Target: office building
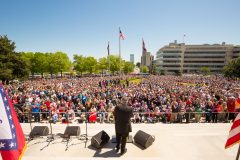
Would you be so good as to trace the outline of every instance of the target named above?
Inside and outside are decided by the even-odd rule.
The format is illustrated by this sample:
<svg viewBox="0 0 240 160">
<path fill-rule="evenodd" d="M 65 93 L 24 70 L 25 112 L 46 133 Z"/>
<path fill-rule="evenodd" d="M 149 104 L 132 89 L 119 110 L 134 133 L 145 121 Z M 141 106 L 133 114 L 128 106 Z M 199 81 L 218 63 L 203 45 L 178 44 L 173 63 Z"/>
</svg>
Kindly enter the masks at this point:
<svg viewBox="0 0 240 160">
<path fill-rule="evenodd" d="M 143 52 L 143 53 L 141 57 L 141 64 L 142 66 L 146 66 L 151 68 L 153 60 L 154 60 L 154 56 L 150 54 L 152 53 L 149 52 Z"/>
<path fill-rule="evenodd" d="M 130 63 L 131 61 L 134 65 L 134 54 L 130 54 Z"/>
<path fill-rule="evenodd" d="M 228 62 L 230 60 L 234 58 L 236 58 L 240 56 L 240 46 L 236 46 L 228 44 L 224 44 L 226 43 L 224 42 L 221 44 L 215 44 L 209 45 L 211 44 L 195 45 L 187 45 L 184 43 L 177 43 L 177 41 L 173 42 L 175 43 L 170 43 L 170 44 L 163 47 L 156 53 L 156 59 L 154 62 L 159 70 L 163 70 L 166 73 L 174 72 L 191 73 L 197 73 L 199 72 L 201 67 L 207 67 L 209 68 L 211 72 L 218 73 L 222 72 L 223 68 Z"/>
</svg>

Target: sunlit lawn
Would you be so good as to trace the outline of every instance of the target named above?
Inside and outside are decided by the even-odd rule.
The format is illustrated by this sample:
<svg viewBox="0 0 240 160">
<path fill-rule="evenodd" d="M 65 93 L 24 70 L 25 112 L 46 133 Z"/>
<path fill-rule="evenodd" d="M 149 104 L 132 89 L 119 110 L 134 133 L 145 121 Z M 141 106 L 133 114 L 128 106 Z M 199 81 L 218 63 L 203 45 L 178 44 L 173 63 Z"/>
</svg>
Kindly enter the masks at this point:
<svg viewBox="0 0 240 160">
<path fill-rule="evenodd" d="M 133 79 L 129 80 L 130 83 L 139 84 L 142 80 L 139 78 L 135 79 Z M 121 80 L 121 83 L 126 85 L 126 81 L 125 80 Z"/>
</svg>

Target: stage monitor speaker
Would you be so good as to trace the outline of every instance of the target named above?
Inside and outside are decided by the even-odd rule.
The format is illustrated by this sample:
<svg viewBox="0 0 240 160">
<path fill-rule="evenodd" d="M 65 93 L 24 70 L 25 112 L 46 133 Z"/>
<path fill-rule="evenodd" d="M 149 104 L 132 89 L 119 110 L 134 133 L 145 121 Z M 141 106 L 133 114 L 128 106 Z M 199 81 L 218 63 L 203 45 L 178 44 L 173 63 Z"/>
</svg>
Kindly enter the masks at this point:
<svg viewBox="0 0 240 160">
<path fill-rule="evenodd" d="M 80 126 L 67 126 L 63 135 L 63 137 L 70 138 L 70 136 L 79 136 L 80 134 Z"/>
<path fill-rule="evenodd" d="M 145 148 L 147 148 L 155 141 L 155 137 L 148 134 L 140 130 L 135 134 L 134 138 L 134 142 Z"/>
<path fill-rule="evenodd" d="M 47 136 L 49 133 L 49 128 L 46 126 L 34 126 L 34 127 L 30 133 L 29 137 L 30 135 L 30 138 L 33 138 L 43 136 Z"/>
<path fill-rule="evenodd" d="M 107 144 L 110 138 L 108 134 L 104 131 L 102 131 L 92 137 L 91 141 L 91 145 L 96 148 L 98 149 L 101 148 L 106 144 Z"/>
</svg>

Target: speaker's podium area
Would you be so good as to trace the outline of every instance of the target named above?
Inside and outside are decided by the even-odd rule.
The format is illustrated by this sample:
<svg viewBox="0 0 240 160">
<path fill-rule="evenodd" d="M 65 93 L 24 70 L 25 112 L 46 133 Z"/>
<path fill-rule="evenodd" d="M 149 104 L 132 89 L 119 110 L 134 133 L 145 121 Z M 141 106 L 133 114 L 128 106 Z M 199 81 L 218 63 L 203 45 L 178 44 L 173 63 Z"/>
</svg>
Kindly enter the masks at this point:
<svg viewBox="0 0 240 160">
<path fill-rule="evenodd" d="M 129 135 L 133 136 L 126 145 L 127 151 L 123 156 L 116 152 L 114 148 L 116 144 L 112 138 L 115 136 L 115 129 L 114 124 L 101 124 L 97 123 L 93 124 L 88 124 L 87 130 L 88 134 L 86 136 L 86 124 L 70 124 L 69 126 L 66 124 L 52 124 L 52 131 L 49 124 L 43 124 L 32 124 L 32 133 L 29 124 L 21 124 L 25 135 L 30 137 L 28 142 L 27 149 L 22 159 L 23 160 L 71 160 L 83 160 L 104 158 L 113 159 L 124 159 L 137 160 L 142 159 L 167 160 L 171 160 L 175 159 L 180 160 L 192 159 L 197 160 L 210 160 L 217 159 L 219 160 L 234 159 L 237 152 L 237 145 L 229 149 L 225 150 L 224 145 L 227 138 L 229 129 L 232 125 L 227 123 L 211 124 L 162 124 L 158 123 L 154 124 L 132 124 L 133 132 Z M 51 133 L 52 133 L 53 138 L 49 140 Z"/>
</svg>

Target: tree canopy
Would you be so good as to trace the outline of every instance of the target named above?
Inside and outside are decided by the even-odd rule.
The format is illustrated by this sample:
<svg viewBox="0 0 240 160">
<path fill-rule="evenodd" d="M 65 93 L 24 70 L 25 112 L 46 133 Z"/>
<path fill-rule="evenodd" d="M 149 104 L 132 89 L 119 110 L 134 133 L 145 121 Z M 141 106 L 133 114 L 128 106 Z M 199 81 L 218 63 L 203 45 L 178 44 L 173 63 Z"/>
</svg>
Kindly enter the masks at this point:
<svg viewBox="0 0 240 160">
<path fill-rule="evenodd" d="M 208 67 L 201 67 L 200 70 L 201 73 L 205 75 L 209 75 L 211 72 L 210 68 Z"/>
<path fill-rule="evenodd" d="M 237 77 L 235 78 L 240 78 L 240 57 L 238 58 L 233 59 L 224 67 L 223 71 L 225 76 L 228 77 L 232 78 Z"/>
<path fill-rule="evenodd" d="M 21 57 L 19 53 L 15 52 L 15 43 L 10 40 L 9 40 L 7 36 L 0 36 L 0 78 L 2 81 L 9 80 L 16 78 L 20 78 L 24 77 L 28 74 L 28 70 L 26 61 L 23 59 Z"/>
<path fill-rule="evenodd" d="M 87 73 L 91 74 L 95 73 L 99 73 L 99 70 L 102 74 L 105 72 L 110 72 L 114 74 L 119 71 L 123 72 L 127 74 L 133 71 L 135 66 L 132 62 L 126 62 L 117 55 L 110 55 L 107 57 L 102 57 L 98 60 L 91 56 L 86 56 L 75 54 L 73 57 L 73 64 L 70 60 L 67 54 L 59 51 L 54 53 L 46 52 L 48 53 L 36 52 L 18 52 L 20 53 L 15 52 L 15 43 L 9 40 L 7 36 L 0 36 L 0 79 L 3 80 L 10 80 L 10 79 L 26 77 L 30 74 L 34 77 L 34 74 L 42 74 L 42 79 L 46 72 L 52 75 L 54 74 L 61 73 L 61 77 L 63 72 L 70 72 L 73 74 L 73 69 L 82 75 L 83 73 Z M 148 68 L 144 65 L 143 70 L 144 73 L 148 72 Z"/>
<path fill-rule="evenodd" d="M 148 73 L 149 71 L 148 67 L 146 66 L 140 66 L 140 72 L 144 73 Z"/>
<path fill-rule="evenodd" d="M 134 71 L 134 67 L 135 67 L 134 63 L 130 62 L 125 62 L 124 65 L 124 69 L 123 69 L 125 74 L 129 73 Z"/>
</svg>

